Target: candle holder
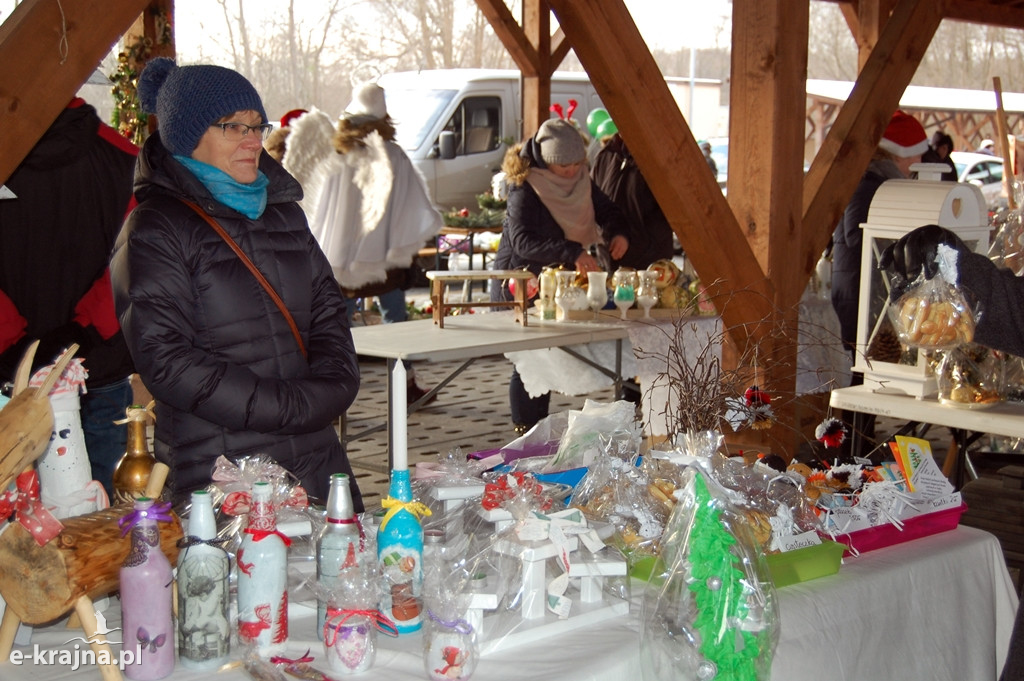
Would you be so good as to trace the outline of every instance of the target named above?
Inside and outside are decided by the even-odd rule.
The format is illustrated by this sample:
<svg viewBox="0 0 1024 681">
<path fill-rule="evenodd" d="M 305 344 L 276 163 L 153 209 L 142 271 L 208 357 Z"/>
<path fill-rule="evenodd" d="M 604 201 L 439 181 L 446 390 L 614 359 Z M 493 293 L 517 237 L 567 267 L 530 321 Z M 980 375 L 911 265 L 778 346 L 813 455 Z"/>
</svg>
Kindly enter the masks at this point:
<svg viewBox="0 0 1024 681">
<path fill-rule="evenodd" d="M 636 271 L 628 268 L 619 268 L 613 276 L 614 302 L 620 311 L 622 321 L 626 319 L 628 310 L 636 301 Z"/>
</svg>

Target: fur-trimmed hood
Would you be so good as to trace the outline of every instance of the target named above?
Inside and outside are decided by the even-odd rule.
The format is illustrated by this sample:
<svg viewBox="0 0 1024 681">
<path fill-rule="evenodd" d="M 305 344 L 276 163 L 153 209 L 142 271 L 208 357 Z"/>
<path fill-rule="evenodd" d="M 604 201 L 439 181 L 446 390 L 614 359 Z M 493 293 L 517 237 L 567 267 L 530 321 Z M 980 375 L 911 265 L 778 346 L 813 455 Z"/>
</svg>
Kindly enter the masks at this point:
<svg viewBox="0 0 1024 681">
<path fill-rule="evenodd" d="M 521 186 L 527 179 L 530 169 L 534 167 L 543 166 L 532 159 L 521 155 L 524 146 L 522 142 L 512 145 L 506 152 L 502 164 L 502 170 L 506 176 L 505 178 L 507 183 L 512 186 Z"/>
</svg>

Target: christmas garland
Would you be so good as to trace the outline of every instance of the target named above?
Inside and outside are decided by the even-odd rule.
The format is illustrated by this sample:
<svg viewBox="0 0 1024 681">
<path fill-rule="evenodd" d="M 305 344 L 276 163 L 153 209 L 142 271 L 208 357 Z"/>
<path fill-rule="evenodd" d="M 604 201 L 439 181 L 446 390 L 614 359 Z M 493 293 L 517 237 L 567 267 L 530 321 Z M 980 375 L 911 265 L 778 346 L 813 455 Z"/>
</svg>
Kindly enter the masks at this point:
<svg viewBox="0 0 1024 681">
<path fill-rule="evenodd" d="M 111 117 L 111 125 L 135 144 L 141 146 L 147 134 L 148 116 L 142 109 L 137 94 L 138 79 L 141 71 L 150 57 L 153 46 L 153 41 L 140 34 L 130 43 L 126 43 L 123 50 L 118 53 L 118 64 L 114 73 L 109 76 L 113 84 L 112 93 L 115 105 Z M 154 18 L 155 30 L 157 34 L 157 45 L 169 45 L 172 41 L 171 23 L 165 11 L 160 8 L 151 8 Z"/>
<path fill-rule="evenodd" d="M 758 681 L 757 660 L 763 651 L 758 636 L 744 629 L 743 624 L 747 617 L 745 573 L 735 566 L 736 559 L 732 552 L 736 539 L 726 528 L 721 519 L 721 510 L 708 491 L 702 475 L 694 476 L 695 507 L 688 559 L 692 580 L 687 588 L 694 593 L 698 614 L 693 624 L 701 636 L 700 650 L 705 659 L 698 670 L 698 678 L 719 681 Z"/>
</svg>

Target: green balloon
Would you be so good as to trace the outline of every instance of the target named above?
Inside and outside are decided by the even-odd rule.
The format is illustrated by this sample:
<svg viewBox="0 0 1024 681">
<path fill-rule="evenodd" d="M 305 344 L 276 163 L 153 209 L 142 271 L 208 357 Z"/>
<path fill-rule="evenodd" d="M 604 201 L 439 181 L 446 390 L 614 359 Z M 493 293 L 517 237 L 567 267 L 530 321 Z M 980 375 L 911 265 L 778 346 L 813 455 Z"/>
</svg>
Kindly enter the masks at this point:
<svg viewBox="0 0 1024 681">
<path fill-rule="evenodd" d="M 613 135 L 619 131 L 613 120 L 609 118 L 600 123 L 597 127 L 595 137 L 602 138 Z"/>
<path fill-rule="evenodd" d="M 587 128 L 591 135 L 595 137 L 598 136 L 598 127 L 605 121 L 610 119 L 610 114 L 603 108 L 597 108 L 589 112 L 586 120 Z"/>
</svg>

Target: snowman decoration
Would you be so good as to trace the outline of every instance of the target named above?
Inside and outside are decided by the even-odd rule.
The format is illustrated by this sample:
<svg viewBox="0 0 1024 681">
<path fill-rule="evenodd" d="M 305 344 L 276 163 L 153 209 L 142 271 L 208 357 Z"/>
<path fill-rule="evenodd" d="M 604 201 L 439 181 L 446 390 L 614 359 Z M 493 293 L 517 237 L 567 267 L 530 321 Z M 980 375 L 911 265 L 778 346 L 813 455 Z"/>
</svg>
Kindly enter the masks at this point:
<svg viewBox="0 0 1024 681">
<path fill-rule="evenodd" d="M 92 479 L 91 466 L 88 458 L 80 416 L 80 394 L 84 393 L 87 374 L 81 358 L 74 358 L 67 366 L 48 396 L 54 416 L 54 428 L 46 451 L 37 461 L 40 484 L 40 498 L 48 510 L 58 519 L 90 513 L 109 507 L 109 500 L 102 484 Z M 53 368 L 51 364 L 37 371 L 30 381 L 31 386 L 38 387 Z"/>
</svg>

